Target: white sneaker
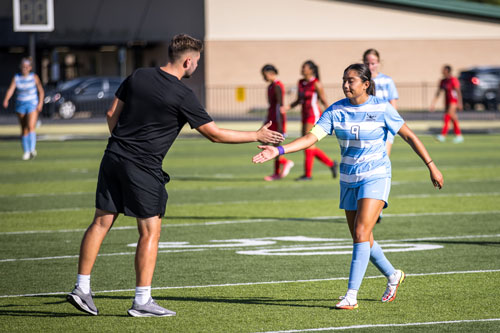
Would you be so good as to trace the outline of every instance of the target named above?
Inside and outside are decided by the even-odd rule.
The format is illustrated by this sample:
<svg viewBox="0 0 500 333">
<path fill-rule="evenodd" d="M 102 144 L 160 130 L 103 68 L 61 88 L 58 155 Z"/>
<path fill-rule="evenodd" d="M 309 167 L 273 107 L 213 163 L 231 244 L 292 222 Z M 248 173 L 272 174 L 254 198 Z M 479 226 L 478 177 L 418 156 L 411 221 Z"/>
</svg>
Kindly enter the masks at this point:
<svg viewBox="0 0 500 333">
<path fill-rule="evenodd" d="M 437 141 L 441 142 L 445 142 L 446 141 L 446 137 L 442 135 L 439 135 L 436 137 Z"/>
<path fill-rule="evenodd" d="M 395 274 L 396 274 L 396 283 L 392 283 L 392 284 L 388 282 L 387 285 L 386 289 L 382 297 L 382 302 L 392 302 L 396 297 L 397 290 L 399 286 L 405 279 L 405 274 L 402 270 L 397 270 Z"/>
<path fill-rule="evenodd" d="M 23 152 L 22 159 L 23 160 L 29 160 L 31 156 L 31 153 L 29 152 L 25 152 L 24 154 Z"/>
<path fill-rule="evenodd" d="M 357 300 L 346 297 L 343 297 L 341 301 L 335 305 L 335 307 L 336 309 L 351 310 L 358 308 Z"/>
<path fill-rule="evenodd" d="M 457 144 L 459 143 L 463 143 L 464 141 L 464 139 L 462 135 L 460 135 L 456 136 L 453 140 L 453 143 Z"/>
<path fill-rule="evenodd" d="M 38 151 L 34 150 L 30 153 L 30 158 L 33 159 L 37 156 L 37 152 Z"/>
<path fill-rule="evenodd" d="M 291 169 L 294 165 L 294 162 L 290 160 L 288 160 L 283 168 L 281 175 L 281 179 L 282 178 L 286 177 L 289 173 Z"/>
</svg>

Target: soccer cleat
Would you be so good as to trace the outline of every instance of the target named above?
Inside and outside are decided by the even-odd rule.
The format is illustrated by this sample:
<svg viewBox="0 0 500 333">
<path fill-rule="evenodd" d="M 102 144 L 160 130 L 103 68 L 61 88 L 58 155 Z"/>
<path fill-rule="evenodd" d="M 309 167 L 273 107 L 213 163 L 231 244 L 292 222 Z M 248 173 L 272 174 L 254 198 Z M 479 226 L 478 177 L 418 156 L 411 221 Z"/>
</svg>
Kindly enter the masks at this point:
<svg viewBox="0 0 500 333">
<path fill-rule="evenodd" d="M 312 180 L 312 177 L 308 177 L 304 175 L 295 179 L 297 181 L 308 181 Z"/>
<path fill-rule="evenodd" d="M 98 315 L 98 310 L 94 304 L 91 293 L 85 294 L 77 285 L 72 292 L 67 295 L 67 301 L 73 305 L 77 309 L 83 312 L 93 315 Z"/>
<path fill-rule="evenodd" d="M 291 169 L 294 165 L 294 162 L 290 160 L 288 160 L 285 164 L 282 171 L 281 175 L 281 179 L 282 178 L 286 177 L 289 173 Z"/>
<path fill-rule="evenodd" d="M 264 177 L 264 180 L 267 181 L 273 181 L 278 180 L 282 177 L 280 175 L 275 174 L 268 176 Z"/>
<path fill-rule="evenodd" d="M 444 142 L 446 141 L 446 137 L 442 135 L 438 135 L 436 138 L 436 140 L 440 142 Z"/>
<path fill-rule="evenodd" d="M 337 170 L 338 166 L 337 161 L 333 161 L 334 163 L 332 167 L 331 166 L 331 170 L 333 178 L 336 178 L 337 176 Z"/>
<path fill-rule="evenodd" d="M 30 152 L 25 152 L 24 154 L 23 152 L 22 159 L 23 160 L 29 160 L 31 156 Z"/>
<path fill-rule="evenodd" d="M 387 286 L 385 291 L 382 297 L 382 302 L 391 302 L 395 300 L 398 287 L 405 279 L 405 274 L 402 270 L 397 270 L 396 273 L 397 278 L 397 282 L 398 283 L 394 284 L 387 283 Z"/>
<path fill-rule="evenodd" d="M 358 305 L 356 301 L 344 296 L 345 297 L 342 297 L 340 302 L 339 302 L 335 305 L 335 309 L 350 310 L 357 309 L 358 307 Z"/>
<path fill-rule="evenodd" d="M 128 310 L 128 314 L 133 317 L 158 317 L 175 316 L 176 312 L 166 309 L 160 306 L 151 298 L 146 304 L 142 305 L 136 304 L 134 300 L 132 308 Z"/>
<path fill-rule="evenodd" d="M 462 135 L 458 135 L 453 139 L 453 143 L 457 144 L 459 143 L 463 143 L 464 141 L 464 139 Z"/>
<path fill-rule="evenodd" d="M 33 150 L 30 154 L 30 159 L 34 159 L 37 155 L 37 151 L 35 150 Z"/>
</svg>

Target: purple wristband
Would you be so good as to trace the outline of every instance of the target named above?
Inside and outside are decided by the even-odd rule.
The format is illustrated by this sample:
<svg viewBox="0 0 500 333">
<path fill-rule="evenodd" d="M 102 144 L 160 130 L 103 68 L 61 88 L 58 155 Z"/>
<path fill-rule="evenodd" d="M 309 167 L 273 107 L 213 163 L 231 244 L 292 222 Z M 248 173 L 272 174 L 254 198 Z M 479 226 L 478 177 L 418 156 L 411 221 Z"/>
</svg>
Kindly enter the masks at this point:
<svg viewBox="0 0 500 333">
<path fill-rule="evenodd" d="M 282 146 L 278 146 L 277 148 L 279 152 L 279 155 L 284 155 L 285 153 L 285 151 L 283 147 Z"/>
</svg>

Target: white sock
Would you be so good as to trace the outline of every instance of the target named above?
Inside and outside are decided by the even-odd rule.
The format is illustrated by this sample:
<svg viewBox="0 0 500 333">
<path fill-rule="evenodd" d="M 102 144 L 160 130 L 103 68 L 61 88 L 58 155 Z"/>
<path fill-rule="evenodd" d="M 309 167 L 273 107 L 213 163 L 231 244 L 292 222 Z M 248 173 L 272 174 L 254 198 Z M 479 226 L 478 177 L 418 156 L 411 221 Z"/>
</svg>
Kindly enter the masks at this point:
<svg viewBox="0 0 500 333">
<path fill-rule="evenodd" d="M 348 290 L 345 296 L 347 298 L 350 300 L 356 301 L 357 299 L 358 290 L 354 289 L 348 289 Z"/>
<path fill-rule="evenodd" d="M 84 275 L 78 274 L 77 276 L 77 280 L 76 285 L 84 292 L 82 293 L 88 294 L 90 291 L 90 275 Z"/>
<path fill-rule="evenodd" d="M 135 296 L 134 301 L 136 304 L 143 305 L 147 303 L 151 297 L 151 286 L 140 286 L 142 287 L 137 286 L 135 290 Z"/>
<path fill-rule="evenodd" d="M 388 283 L 392 285 L 397 285 L 399 281 L 399 277 L 397 269 L 393 274 L 388 277 Z"/>
</svg>

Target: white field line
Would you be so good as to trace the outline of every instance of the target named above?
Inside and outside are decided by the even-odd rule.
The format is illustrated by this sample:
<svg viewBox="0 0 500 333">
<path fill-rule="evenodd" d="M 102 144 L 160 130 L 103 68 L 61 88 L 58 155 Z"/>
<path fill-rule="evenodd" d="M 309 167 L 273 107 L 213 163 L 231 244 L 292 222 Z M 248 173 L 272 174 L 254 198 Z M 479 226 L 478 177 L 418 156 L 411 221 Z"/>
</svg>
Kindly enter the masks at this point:
<svg viewBox="0 0 500 333">
<path fill-rule="evenodd" d="M 184 289 L 206 288 L 229 287 L 278 284 L 299 283 L 322 282 L 329 281 L 348 280 L 348 277 L 337 277 L 335 278 L 311 279 L 272 281 L 254 282 L 238 283 L 218 284 L 204 285 L 184 286 L 162 287 L 152 287 L 151 290 L 161 290 Z M 490 270 L 482 270 L 460 271 L 437 272 L 405 274 L 407 276 L 426 276 L 445 275 L 468 274 L 496 273 L 500 272 L 500 269 L 494 269 Z M 28 294 L 6 295 L 0 295 L 0 298 L 29 297 L 57 295 L 64 295 L 68 293 L 68 291 L 60 291 L 58 292 L 36 293 Z M 93 291 L 94 294 L 111 293 L 132 292 L 136 289 L 117 289 L 113 290 Z M 364 279 L 371 279 L 386 278 L 380 274 L 379 276 L 365 276 Z"/>
<path fill-rule="evenodd" d="M 94 195 L 96 191 L 80 192 L 54 192 L 32 193 L 6 194 L 0 194 L 0 198 L 25 198 L 38 197 L 67 196 L 90 195 Z M 244 188 L 244 186 L 219 186 L 217 187 L 206 187 L 183 189 L 171 189 L 172 192 L 184 192 L 205 190 L 214 191 L 231 191 Z M 483 183 L 485 182 L 490 183 L 500 181 L 500 178 L 483 179 L 481 178 L 470 178 L 472 179 L 453 181 L 454 184 L 461 183 Z M 396 186 L 416 183 L 425 184 L 429 182 L 428 180 L 413 181 L 395 181 L 391 182 L 391 186 Z M 291 184 L 289 188 L 300 188 L 304 186 L 301 184 Z M 317 187 L 325 185 L 317 183 L 318 184 L 308 184 L 308 187 Z M 270 185 L 265 185 L 264 188 L 276 188 L 276 186 Z"/>
<path fill-rule="evenodd" d="M 389 197 L 393 199 L 422 198 L 428 198 L 433 197 L 433 198 L 456 197 L 472 197 L 495 196 L 499 196 L 500 192 L 483 192 L 481 193 L 451 193 L 419 194 L 397 195 Z M 199 203 L 176 203 L 168 204 L 168 207 L 197 206 L 213 206 L 237 204 L 257 204 L 264 203 L 268 205 L 269 201 L 264 201 L 241 200 L 237 201 L 222 201 Z M 47 213 L 53 212 L 57 212 L 93 210 L 95 208 L 90 206 L 88 207 L 79 207 L 65 208 L 51 209 L 29 210 L 0 211 L 0 215 L 11 214 Z M 287 202 L 291 201 L 296 202 L 306 202 L 317 201 L 317 199 L 274 199 L 272 203 Z"/>
<path fill-rule="evenodd" d="M 273 218 L 269 219 L 252 219 L 238 220 L 216 221 L 197 223 L 171 224 L 163 224 L 161 228 L 184 227 L 189 227 L 208 226 L 232 224 L 259 223 L 266 223 L 283 221 L 283 219 Z M 385 214 L 384 217 L 409 217 L 432 216 L 468 215 L 500 214 L 500 210 L 494 210 L 490 211 L 481 211 L 459 212 L 440 212 L 418 213 Z M 48 233 L 59 233 L 82 232 L 87 229 L 79 228 L 77 229 L 45 230 L 13 231 L 15 232 L 0 232 L 0 236 L 5 235 L 41 234 Z M 305 219 L 312 220 L 330 220 L 345 219 L 345 216 L 341 215 L 342 216 L 330 216 L 308 217 Z M 113 227 L 111 231 L 128 230 L 133 230 L 137 229 L 137 226 L 120 226 L 118 227 Z M 296 218 L 287 218 L 284 220 L 293 221 L 301 220 Z"/>
<path fill-rule="evenodd" d="M 343 326 L 335 327 L 319 328 L 303 329 L 289 330 L 273 331 L 259 332 L 262 333 L 288 333 L 311 332 L 316 332 L 327 331 L 342 330 L 372 328 L 397 327 L 421 326 L 430 325 L 456 324 L 462 323 L 489 322 L 500 321 L 500 318 L 490 318 L 488 319 L 482 319 L 460 320 L 446 321 L 424 322 L 420 322 L 397 324 L 367 324 L 363 325 Z"/>
<path fill-rule="evenodd" d="M 391 242 L 426 241 L 439 240 L 462 239 L 489 238 L 495 238 L 500 237 L 500 234 L 492 234 L 488 235 L 468 235 L 454 236 L 432 237 L 425 237 L 423 238 L 383 240 L 377 239 L 378 242 L 383 243 Z M 78 258 L 80 255 L 65 255 L 63 256 L 37 257 L 29 258 L 16 258 L 0 259 L 0 263 L 8 262 L 27 261 L 56 260 Z M 231 250 L 235 251 L 243 249 L 248 249 L 248 247 L 241 247 L 236 246 L 228 248 L 210 248 L 208 247 L 196 249 L 168 250 L 159 250 L 158 253 L 175 253 L 184 252 L 203 251 L 212 249 L 221 250 Z M 305 244 L 285 246 L 279 246 L 279 248 L 286 248 L 301 247 L 305 246 L 309 247 L 314 246 L 327 246 L 348 245 L 352 244 L 352 240 L 345 240 L 347 241 L 333 243 L 329 242 L 316 244 L 311 244 L 303 245 Z M 111 253 L 99 254 L 98 257 L 112 256 L 135 255 L 135 252 L 119 252 L 117 253 Z M 256 249 L 269 249 L 269 247 L 259 247 Z"/>
</svg>

